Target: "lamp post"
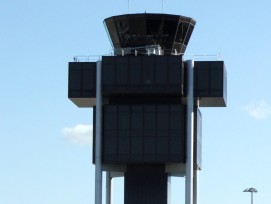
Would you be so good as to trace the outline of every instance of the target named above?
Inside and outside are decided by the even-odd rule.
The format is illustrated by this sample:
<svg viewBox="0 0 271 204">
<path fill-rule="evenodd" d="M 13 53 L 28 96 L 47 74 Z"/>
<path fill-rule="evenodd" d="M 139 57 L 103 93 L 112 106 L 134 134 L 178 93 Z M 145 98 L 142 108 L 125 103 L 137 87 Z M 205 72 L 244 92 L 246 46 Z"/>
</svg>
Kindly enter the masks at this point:
<svg viewBox="0 0 271 204">
<path fill-rule="evenodd" d="M 257 193 L 258 192 L 257 189 L 250 187 L 252 188 L 248 188 L 243 191 L 244 192 L 250 192 L 251 194 L 251 204 L 253 204 L 253 193 Z"/>
</svg>

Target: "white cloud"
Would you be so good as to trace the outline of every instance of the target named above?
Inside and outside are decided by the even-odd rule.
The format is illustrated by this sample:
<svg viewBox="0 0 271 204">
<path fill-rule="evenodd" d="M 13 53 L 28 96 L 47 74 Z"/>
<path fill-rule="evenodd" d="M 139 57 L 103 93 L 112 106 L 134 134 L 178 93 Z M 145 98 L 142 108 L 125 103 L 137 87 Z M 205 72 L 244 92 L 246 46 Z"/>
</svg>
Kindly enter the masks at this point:
<svg viewBox="0 0 271 204">
<path fill-rule="evenodd" d="M 259 120 L 261 119 L 265 119 L 271 116 L 271 106 L 268 105 L 266 101 L 262 100 L 261 101 L 257 101 L 249 104 L 242 108 L 246 111 L 247 111 L 250 116 L 254 118 Z"/>
<path fill-rule="evenodd" d="M 75 144 L 86 145 L 90 145 L 92 144 L 92 140 L 93 134 L 92 129 L 93 129 L 92 125 L 89 125 L 79 124 L 72 127 L 66 127 L 62 129 L 62 133 L 66 139 L 67 138 L 71 143 Z"/>
</svg>

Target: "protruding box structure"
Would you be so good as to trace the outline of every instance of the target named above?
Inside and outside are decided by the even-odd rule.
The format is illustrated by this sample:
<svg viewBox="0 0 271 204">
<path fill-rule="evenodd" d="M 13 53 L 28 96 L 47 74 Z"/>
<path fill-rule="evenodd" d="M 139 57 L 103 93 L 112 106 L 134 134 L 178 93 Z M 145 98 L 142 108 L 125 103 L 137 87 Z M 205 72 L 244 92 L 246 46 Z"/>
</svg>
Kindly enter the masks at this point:
<svg viewBox="0 0 271 204">
<path fill-rule="evenodd" d="M 227 75 L 224 63 L 223 61 L 195 61 L 194 88 L 194 95 L 197 99 L 198 98 L 200 108 L 201 107 L 226 107 L 227 93 Z"/>
<path fill-rule="evenodd" d="M 91 107 L 95 106 L 96 102 L 96 62 L 70 62 L 69 65 L 69 71 L 68 92 L 68 97 L 79 107 Z"/>
</svg>

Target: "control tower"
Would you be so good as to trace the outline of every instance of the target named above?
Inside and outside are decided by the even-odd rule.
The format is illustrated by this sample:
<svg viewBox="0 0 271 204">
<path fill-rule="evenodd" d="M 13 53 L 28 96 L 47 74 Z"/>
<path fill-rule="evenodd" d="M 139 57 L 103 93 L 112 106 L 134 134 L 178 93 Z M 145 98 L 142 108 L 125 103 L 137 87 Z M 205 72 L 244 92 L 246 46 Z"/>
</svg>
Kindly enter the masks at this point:
<svg viewBox="0 0 271 204">
<path fill-rule="evenodd" d="M 197 204 L 197 172 L 202 169 L 201 152 L 202 137 L 201 132 L 201 123 L 202 117 L 198 107 L 226 107 L 226 72 L 223 61 L 184 61 L 183 56 L 196 23 L 194 19 L 178 15 L 141 13 L 143 14 L 130 14 L 115 16 L 105 19 L 104 23 L 114 51 L 112 56 L 101 56 L 101 60 L 93 62 L 76 60 L 69 63 L 69 77 L 68 98 L 79 107 L 93 107 L 94 123 L 93 162 L 95 166 L 95 204 L 102 204 L 102 172 L 106 170 L 107 198 L 106 204 L 110 204 L 110 187 L 112 177 L 124 176 L 124 204 L 169 204 L 170 176 L 183 176 L 186 180 L 185 187 L 186 191 L 185 204 Z"/>
</svg>

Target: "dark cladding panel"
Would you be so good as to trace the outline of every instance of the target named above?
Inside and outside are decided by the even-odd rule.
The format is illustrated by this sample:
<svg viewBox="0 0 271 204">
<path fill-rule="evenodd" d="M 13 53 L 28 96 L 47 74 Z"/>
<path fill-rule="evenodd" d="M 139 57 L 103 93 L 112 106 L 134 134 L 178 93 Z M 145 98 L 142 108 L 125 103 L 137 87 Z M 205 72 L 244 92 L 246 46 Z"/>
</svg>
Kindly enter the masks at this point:
<svg viewBox="0 0 271 204">
<path fill-rule="evenodd" d="M 118 119 L 117 121 L 118 117 L 118 106 L 114 105 L 110 106 L 104 106 L 104 114 L 105 112 L 103 119 L 104 117 L 104 126 L 105 130 L 115 130 L 117 129 Z"/>
<path fill-rule="evenodd" d="M 182 59 L 179 55 L 178 57 L 170 58 L 169 59 L 169 67 L 168 65 L 169 73 L 169 77 L 168 81 L 170 85 L 179 85 L 180 87 L 180 91 L 182 91 L 181 88 L 182 83 L 179 82 L 184 80 L 183 79 L 182 77 L 183 77 Z"/>
<path fill-rule="evenodd" d="M 156 131 L 155 130 L 156 126 L 156 111 L 157 113 L 156 108 L 158 106 L 152 105 L 154 106 L 150 105 L 147 105 L 149 106 L 144 106 L 144 129 L 145 131 L 150 130 Z"/>
<path fill-rule="evenodd" d="M 196 87 L 196 91 L 197 97 L 205 97 L 209 95 L 210 89 L 209 91 L 210 85 L 210 76 L 209 67 L 207 63 L 202 63 L 204 64 L 201 64 L 200 68 L 196 69 L 195 76 L 196 82 L 195 80 Z"/>
<path fill-rule="evenodd" d="M 127 170 L 124 177 L 124 204 L 167 204 L 167 191 L 168 193 L 167 186 L 168 185 L 167 178 L 167 174 L 165 173 L 165 169 L 164 165 L 160 164 L 155 164 L 151 165 L 128 165 Z"/>
<path fill-rule="evenodd" d="M 169 139 L 166 137 L 157 137 L 157 141 L 156 139 L 157 145 L 157 150 L 158 158 L 160 155 L 164 155 L 167 156 L 169 148 Z"/>
<path fill-rule="evenodd" d="M 69 65 L 69 98 L 80 97 L 87 97 L 91 98 L 96 97 L 96 62 L 70 62 Z"/>
<path fill-rule="evenodd" d="M 170 108 L 170 130 L 182 129 L 180 125 L 181 124 L 183 124 L 183 120 L 184 112 L 183 107 L 179 105 L 172 105 Z"/>
<path fill-rule="evenodd" d="M 153 56 L 148 56 L 150 57 L 146 57 L 142 58 L 143 64 L 143 70 L 142 68 L 143 74 L 143 81 L 142 79 L 143 84 L 141 85 L 145 86 L 144 89 L 149 90 L 155 89 L 154 88 L 154 82 L 155 64 L 155 60 Z"/>
<path fill-rule="evenodd" d="M 81 76 L 81 64 L 75 63 L 69 63 L 69 74 L 68 89 L 69 93 L 68 91 L 69 98 L 74 97 L 80 97 L 81 95 L 81 85 L 82 81 Z"/>
<path fill-rule="evenodd" d="M 141 105 L 135 105 L 131 106 L 131 132 L 135 132 L 133 131 L 136 130 L 142 131 L 143 129 L 143 106 Z"/>
<path fill-rule="evenodd" d="M 130 138 L 128 137 L 119 137 L 119 141 L 118 142 L 119 146 L 118 149 L 120 157 L 121 155 L 126 156 L 125 158 L 129 159 L 130 149 Z M 123 160 L 123 158 L 120 158 L 120 160 Z"/>
<path fill-rule="evenodd" d="M 138 156 L 138 155 L 142 155 L 143 153 L 143 138 L 141 137 L 131 137 L 131 157 Z"/>
<path fill-rule="evenodd" d="M 116 82 L 117 86 L 121 89 L 121 88 L 125 90 L 126 86 L 127 88 L 129 78 L 128 73 L 128 62 L 129 62 L 127 57 L 121 57 L 120 59 L 119 57 L 115 64 L 116 65 L 115 68 L 116 73 L 115 74 L 116 78 Z"/>
<path fill-rule="evenodd" d="M 109 57 L 103 57 L 102 60 L 102 79 L 103 91 L 107 89 L 107 87 L 114 86 L 115 82 L 115 76 L 116 72 L 115 67 L 115 58 Z"/>
<path fill-rule="evenodd" d="M 140 60 L 136 57 L 130 57 L 129 60 L 129 71 L 130 71 L 129 75 L 130 81 L 131 91 L 136 90 L 137 90 L 137 86 L 141 84 L 142 82 L 142 69 L 141 60 Z"/>
<path fill-rule="evenodd" d="M 82 67 L 82 96 L 85 97 L 96 97 L 96 63 L 84 63 Z"/>
<path fill-rule="evenodd" d="M 157 113 L 157 128 L 158 132 L 162 130 L 168 130 L 169 128 L 169 121 L 170 121 L 169 119 L 170 115 L 169 108 L 170 106 L 161 105 L 156 108 L 158 108 Z"/>
<path fill-rule="evenodd" d="M 106 154 L 111 155 L 109 156 L 113 155 L 117 155 L 117 145 L 118 141 L 116 140 L 119 138 L 115 137 L 109 137 L 111 138 L 106 138 L 104 145 L 103 149 L 104 147 L 106 150 Z"/>
<path fill-rule="evenodd" d="M 211 95 L 220 97 L 219 96 L 223 95 L 223 92 L 221 95 L 221 90 L 223 90 L 223 70 L 222 70 L 218 68 L 216 68 L 217 65 L 213 63 L 211 67 L 210 78 L 212 79 L 210 84 L 211 90 Z"/>
<path fill-rule="evenodd" d="M 170 154 L 179 156 L 181 154 L 182 148 L 181 149 L 182 145 L 180 145 L 182 142 L 180 137 L 171 137 L 170 144 Z"/>
<path fill-rule="evenodd" d="M 157 86 L 161 86 L 162 87 L 166 85 L 168 80 L 168 65 L 167 61 L 162 58 L 158 58 L 160 57 L 156 58 L 156 68 L 155 77 L 155 81 L 157 85 Z"/>
<path fill-rule="evenodd" d="M 114 96 L 123 95 L 121 96 L 144 95 L 148 94 L 157 95 L 169 95 L 182 96 L 183 76 L 182 56 L 153 56 L 103 56 L 102 61 L 102 88 L 104 96 Z"/>
<path fill-rule="evenodd" d="M 130 106 L 128 105 L 121 105 L 123 106 L 119 106 L 119 110 L 118 117 L 117 122 L 118 120 L 118 129 L 123 131 L 126 132 L 130 129 Z M 124 134 L 123 136 L 125 136 Z"/>
<path fill-rule="evenodd" d="M 82 107 L 91 107 L 95 105 L 96 93 L 96 62 L 70 62 L 69 65 L 69 73 L 68 92 L 68 96 L 77 106 Z"/>
<path fill-rule="evenodd" d="M 144 137 L 144 154 L 147 155 L 155 155 L 156 143 L 156 138 L 154 137 Z"/>
<path fill-rule="evenodd" d="M 103 159 L 104 163 L 144 163 L 149 162 L 153 163 L 178 162 L 184 162 L 185 146 L 184 110 L 182 105 L 155 105 L 105 105 L 103 115 Z M 108 147 L 111 143 L 113 147 Z"/>
</svg>

